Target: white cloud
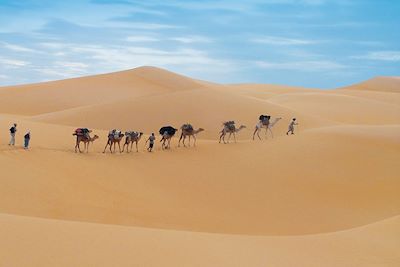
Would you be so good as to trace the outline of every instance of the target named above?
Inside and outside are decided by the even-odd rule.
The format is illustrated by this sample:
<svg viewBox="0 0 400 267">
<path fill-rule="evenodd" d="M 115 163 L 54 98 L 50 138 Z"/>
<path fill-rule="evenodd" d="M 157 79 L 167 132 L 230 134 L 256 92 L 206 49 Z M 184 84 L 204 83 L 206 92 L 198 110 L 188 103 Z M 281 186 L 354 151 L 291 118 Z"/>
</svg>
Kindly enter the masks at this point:
<svg viewBox="0 0 400 267">
<path fill-rule="evenodd" d="M 351 58 L 360 59 L 374 60 L 383 61 L 391 61 L 395 62 L 400 61 L 400 51 L 373 51 L 375 52 L 370 52 L 365 55 L 359 56 L 354 56 Z"/>
<path fill-rule="evenodd" d="M 258 61 L 254 62 L 258 67 L 266 69 L 287 70 L 291 70 L 304 71 L 306 72 L 311 71 L 321 71 L 334 70 L 343 69 L 347 66 L 332 61 L 322 60 L 316 61 L 307 61 L 285 62 L 276 62 Z"/>
<path fill-rule="evenodd" d="M 283 45 L 287 46 L 296 45 L 311 45 L 316 44 L 322 42 L 320 41 L 311 40 L 303 39 L 297 39 L 280 37 L 272 36 L 265 36 L 261 37 L 255 38 L 251 40 L 252 42 L 257 43 L 272 45 Z"/>
<path fill-rule="evenodd" d="M 8 43 L 4 42 L 1 42 L 2 46 L 7 49 L 10 50 L 17 52 L 36 52 L 36 51 L 30 48 L 29 48 L 22 46 Z"/>
<path fill-rule="evenodd" d="M 146 36 L 142 36 L 136 35 L 134 36 L 128 36 L 126 39 L 126 41 L 133 42 L 156 42 L 160 41 L 160 40 L 154 37 Z"/>
<path fill-rule="evenodd" d="M 13 68 L 17 68 L 26 66 L 30 64 L 30 62 L 14 59 L 12 59 L 0 57 L 0 64 L 2 64 L 6 66 L 6 67 Z"/>
<path fill-rule="evenodd" d="M 182 26 L 172 25 L 169 24 L 151 23 L 131 22 L 119 21 L 108 21 L 104 23 L 103 24 L 104 27 L 125 28 L 130 29 L 151 30 L 156 30 L 173 29 L 182 28 Z"/>
<path fill-rule="evenodd" d="M 211 43 L 212 41 L 210 38 L 202 36 L 190 35 L 189 36 L 185 36 L 177 37 L 170 38 L 170 41 L 171 40 L 187 44 L 192 43 Z"/>
<path fill-rule="evenodd" d="M 83 53 L 98 61 L 98 64 L 104 64 L 108 66 L 112 66 L 115 68 L 132 68 L 133 66 L 146 65 L 153 65 L 160 66 L 201 64 L 205 65 L 222 66 L 226 67 L 230 65 L 227 62 L 209 57 L 206 53 L 200 50 L 188 49 L 164 50 L 145 47 L 131 47 L 115 46 L 111 47 L 95 46 L 82 46 L 78 47 L 71 47 L 71 51 L 78 53 Z"/>
<path fill-rule="evenodd" d="M 84 69 L 88 67 L 89 65 L 84 63 L 78 62 L 55 62 L 56 65 L 60 67 L 70 68 L 79 69 Z"/>
</svg>

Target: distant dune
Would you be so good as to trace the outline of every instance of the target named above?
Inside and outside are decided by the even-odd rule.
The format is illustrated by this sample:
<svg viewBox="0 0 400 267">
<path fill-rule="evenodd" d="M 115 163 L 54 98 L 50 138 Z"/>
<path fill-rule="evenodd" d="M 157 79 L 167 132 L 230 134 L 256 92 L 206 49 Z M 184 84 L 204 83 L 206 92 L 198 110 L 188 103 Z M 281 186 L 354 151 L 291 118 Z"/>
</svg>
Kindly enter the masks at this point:
<svg viewBox="0 0 400 267">
<path fill-rule="evenodd" d="M 400 91 L 400 77 L 376 77 L 369 80 L 356 84 L 346 87 L 344 88 L 346 89 L 359 90 L 367 90 L 385 92 L 392 92 L 399 93 Z"/>
<path fill-rule="evenodd" d="M 251 84 L 225 85 L 196 80 L 155 67 L 142 67 L 126 71 L 58 81 L 0 88 L 0 200 L 0 266 L 297 266 L 399 266 L 400 204 L 400 77 L 380 77 L 333 91 L 275 85 Z M 103 154 L 108 129 L 144 131 L 146 137 L 154 131 L 157 135 L 155 153 L 144 152 L 144 137 L 139 144 L 139 153 Z M 188 122 L 205 129 L 198 137 L 197 147 L 177 147 L 180 132 L 173 138 L 171 151 L 160 151 L 158 129 L 168 124 L 178 128 Z M 91 145 L 89 154 L 74 154 L 73 130 L 78 127 L 88 127 L 101 137 Z M 218 144 L 218 136 L 225 120 L 233 120 L 248 127 L 237 134 L 238 143 Z M 252 140 L 252 132 L 260 114 L 271 114 L 273 119 L 282 118 L 273 128 L 274 138 L 262 131 L 263 140 Z M 8 147 L 8 130 L 13 122 L 18 122 L 17 147 Z M 21 150 L 22 136 L 28 130 L 32 131 L 32 145 L 29 151 Z M 287 126 L 294 116 L 299 122 L 295 136 L 286 136 Z"/>
</svg>

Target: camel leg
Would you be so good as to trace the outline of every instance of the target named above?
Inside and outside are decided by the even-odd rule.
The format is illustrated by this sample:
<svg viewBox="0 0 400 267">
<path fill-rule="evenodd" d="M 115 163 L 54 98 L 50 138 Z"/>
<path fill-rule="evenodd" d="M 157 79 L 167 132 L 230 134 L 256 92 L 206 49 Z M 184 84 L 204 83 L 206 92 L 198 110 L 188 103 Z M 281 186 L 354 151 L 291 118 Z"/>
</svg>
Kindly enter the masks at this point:
<svg viewBox="0 0 400 267">
<path fill-rule="evenodd" d="M 221 143 L 221 141 L 223 138 L 225 134 L 222 130 L 221 132 L 220 139 L 219 138 L 219 143 Z"/>
<path fill-rule="evenodd" d="M 170 145 L 171 139 L 170 137 L 168 140 L 168 149 L 170 149 Z"/>
<path fill-rule="evenodd" d="M 230 133 L 228 137 L 227 143 L 229 143 L 232 133 Z"/>
<path fill-rule="evenodd" d="M 271 128 L 268 127 L 269 132 L 270 131 L 272 139 L 273 137 L 274 139 L 273 133 L 271 129 Z"/>
<path fill-rule="evenodd" d="M 258 127 L 256 127 L 254 132 L 253 135 L 253 141 L 255 139 L 255 135 L 256 133 L 260 141 L 261 139 L 261 138 L 259 134 L 259 130 L 260 131 Z"/>
<path fill-rule="evenodd" d="M 90 141 L 89 143 L 88 141 L 86 149 L 86 153 L 88 153 Z"/>
<path fill-rule="evenodd" d="M 108 145 L 109 145 L 109 140 L 108 140 L 105 147 L 103 151 L 104 154 L 106 150 Z"/>
<path fill-rule="evenodd" d="M 188 146 L 190 147 L 190 143 L 191 135 L 189 135 L 188 138 L 189 138 L 189 142 Z"/>
<path fill-rule="evenodd" d="M 236 135 L 237 134 L 233 133 L 234 139 L 235 144 L 236 142 Z"/>
<path fill-rule="evenodd" d="M 260 130 L 258 129 L 257 131 L 257 135 L 259 139 L 260 141 L 261 139 L 261 138 L 259 134 Z"/>
<path fill-rule="evenodd" d="M 77 137 L 75 149 L 75 153 L 77 153 L 77 149 L 79 149 L 79 152 L 81 152 L 80 149 L 80 145 L 79 147 L 80 141 L 78 135 Z"/>
<path fill-rule="evenodd" d="M 80 145 L 81 141 L 79 141 L 77 145 L 78 147 L 79 153 L 83 153 L 82 152 L 80 148 Z"/>
<path fill-rule="evenodd" d="M 178 142 L 178 147 L 180 147 L 180 143 L 183 137 L 183 145 L 184 143 L 183 133 L 182 132 L 180 138 Z"/>
<path fill-rule="evenodd" d="M 136 152 L 138 152 L 138 141 L 134 142 L 136 143 Z M 132 150 L 132 149 L 131 148 L 131 150 Z"/>
<path fill-rule="evenodd" d="M 117 142 L 119 147 L 119 151 L 121 154 L 121 151 L 120 142 Z"/>
<path fill-rule="evenodd" d="M 196 137 L 197 136 L 193 135 L 194 143 L 193 145 L 195 148 L 196 144 Z"/>
</svg>

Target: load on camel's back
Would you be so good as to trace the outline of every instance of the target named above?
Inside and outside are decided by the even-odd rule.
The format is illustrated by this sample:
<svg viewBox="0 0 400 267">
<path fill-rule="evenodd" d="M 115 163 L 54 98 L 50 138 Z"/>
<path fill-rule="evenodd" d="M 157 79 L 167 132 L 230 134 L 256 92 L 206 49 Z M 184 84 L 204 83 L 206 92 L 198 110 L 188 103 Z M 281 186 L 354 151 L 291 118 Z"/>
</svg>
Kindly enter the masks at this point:
<svg viewBox="0 0 400 267">
<path fill-rule="evenodd" d="M 227 121 L 223 123 L 224 127 L 225 127 L 230 130 L 233 131 L 235 130 L 235 121 Z"/>
<path fill-rule="evenodd" d="M 75 136 L 83 136 L 87 138 L 89 138 L 89 135 L 92 131 L 87 128 L 77 128 L 73 134 Z"/>
<path fill-rule="evenodd" d="M 121 136 L 122 131 L 120 130 L 114 129 L 110 131 L 109 132 L 108 136 L 113 138 L 116 139 L 120 138 Z"/>
<path fill-rule="evenodd" d="M 262 124 L 266 125 L 269 124 L 269 120 L 271 119 L 271 116 L 267 115 L 260 115 L 260 116 L 259 118 L 262 123 Z"/>
<path fill-rule="evenodd" d="M 183 130 L 189 132 L 193 132 L 194 129 L 192 125 L 188 123 L 184 124 L 183 124 L 181 128 Z"/>
<path fill-rule="evenodd" d="M 176 132 L 178 130 L 171 126 L 166 126 L 161 128 L 160 127 L 159 133 L 164 136 L 165 135 L 173 136 Z"/>
</svg>

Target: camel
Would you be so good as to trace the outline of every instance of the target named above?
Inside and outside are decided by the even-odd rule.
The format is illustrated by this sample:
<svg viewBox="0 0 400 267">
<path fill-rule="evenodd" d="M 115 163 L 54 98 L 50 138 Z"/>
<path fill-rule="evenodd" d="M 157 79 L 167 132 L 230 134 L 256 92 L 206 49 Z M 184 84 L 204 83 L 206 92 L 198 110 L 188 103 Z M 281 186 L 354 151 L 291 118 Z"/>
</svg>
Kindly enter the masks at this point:
<svg viewBox="0 0 400 267">
<path fill-rule="evenodd" d="M 237 129 L 234 124 L 230 124 L 224 123 L 224 127 L 221 131 L 220 134 L 221 132 L 219 143 L 221 143 L 221 139 L 226 145 L 225 138 L 226 134 L 229 133 L 228 142 L 229 143 L 230 138 L 233 133 L 235 144 L 236 142 L 236 133 L 240 131 L 245 128 L 247 127 L 243 125 L 242 125 Z"/>
<path fill-rule="evenodd" d="M 123 146 L 122 152 L 124 152 L 125 146 L 127 147 L 127 153 L 129 153 L 129 144 L 131 145 L 130 148 L 131 152 L 132 150 L 133 143 L 136 143 L 136 150 L 138 153 L 138 143 L 140 140 L 143 134 L 143 132 L 127 131 L 129 132 L 125 132 L 125 142 Z"/>
<path fill-rule="evenodd" d="M 107 147 L 110 146 L 110 152 L 112 153 L 114 152 L 115 154 L 116 144 L 118 144 L 119 148 L 119 152 L 121 153 L 120 143 L 124 135 L 121 131 L 120 131 L 113 130 L 109 132 L 108 137 L 107 143 L 104 149 L 103 153 L 105 153 Z M 112 151 L 112 147 L 114 144 L 114 151 Z"/>
<path fill-rule="evenodd" d="M 162 134 L 162 139 L 159 141 L 162 142 L 162 149 L 170 149 L 170 143 L 172 138 L 178 130 L 173 127 L 169 126 L 165 126 L 167 127 L 162 127 L 159 132 Z"/>
<path fill-rule="evenodd" d="M 267 129 L 266 130 L 266 138 L 269 130 L 271 134 L 271 135 L 273 139 L 273 135 L 272 128 L 278 121 L 282 119 L 281 117 L 277 117 L 279 118 L 275 118 L 271 123 L 269 120 L 266 122 L 260 121 L 256 124 L 255 129 L 253 135 L 253 141 L 255 138 L 256 133 L 258 137 L 261 140 L 259 133 L 262 129 L 263 128 Z"/>
<path fill-rule="evenodd" d="M 196 130 L 194 129 L 190 126 L 190 128 L 186 127 L 187 125 L 187 124 L 181 126 L 181 135 L 178 144 L 178 148 L 180 145 L 180 143 L 183 138 L 182 144 L 183 142 L 184 147 L 186 147 L 185 142 L 186 137 L 190 138 L 189 139 L 189 148 L 190 146 L 190 140 L 191 136 L 192 136 L 194 140 L 194 144 L 192 145 L 196 146 L 196 135 L 205 130 L 202 128 L 200 128 Z"/>
<path fill-rule="evenodd" d="M 92 137 L 86 135 L 82 135 L 72 134 L 77 136 L 75 149 L 75 153 L 77 153 L 77 148 L 81 154 L 83 152 L 80 149 L 80 143 L 83 142 L 84 144 L 84 152 L 86 149 L 86 153 L 88 153 L 89 146 L 90 142 L 94 142 L 95 140 L 99 138 L 99 136 L 95 135 Z"/>
</svg>

